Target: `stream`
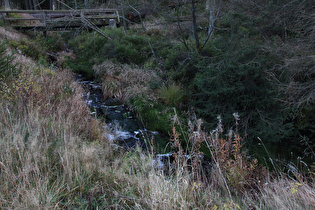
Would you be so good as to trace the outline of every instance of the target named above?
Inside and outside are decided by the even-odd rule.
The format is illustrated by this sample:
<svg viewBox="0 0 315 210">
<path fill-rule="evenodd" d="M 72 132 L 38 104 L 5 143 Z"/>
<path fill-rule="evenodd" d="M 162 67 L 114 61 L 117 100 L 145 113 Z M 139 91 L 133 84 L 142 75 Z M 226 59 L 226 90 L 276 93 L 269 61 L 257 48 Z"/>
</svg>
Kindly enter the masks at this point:
<svg viewBox="0 0 315 210">
<path fill-rule="evenodd" d="M 88 81 L 81 75 L 76 75 L 75 80 L 85 89 L 83 97 L 91 110 L 91 114 L 102 120 L 104 120 L 111 132 L 103 132 L 109 140 L 111 144 L 115 144 L 120 146 L 127 150 L 134 150 L 137 146 L 141 147 L 143 151 L 151 151 L 156 148 L 151 148 L 151 141 L 155 144 L 162 139 L 158 132 L 150 131 L 146 130 L 141 122 L 137 118 L 135 112 L 127 106 L 114 99 L 103 100 L 102 84 L 94 81 Z M 169 152 L 164 154 L 157 154 L 154 156 L 153 163 L 154 168 L 161 170 L 168 174 L 169 172 L 174 160 L 174 153 Z M 185 155 L 188 161 L 190 159 L 190 155 Z M 205 163 L 207 168 L 209 167 L 209 163 Z"/>
<path fill-rule="evenodd" d="M 104 120 L 111 132 L 110 134 L 105 134 L 111 143 L 117 144 L 121 146 L 126 150 L 135 149 L 138 144 L 143 150 L 148 150 L 150 146 L 146 142 L 147 139 L 151 140 L 154 136 L 158 134 L 157 132 L 147 131 L 142 124 L 136 117 L 135 113 L 127 106 L 114 99 L 103 100 L 103 94 L 101 88 L 103 84 L 93 81 L 89 81 L 85 79 L 82 75 L 76 75 L 75 80 L 85 89 L 83 97 L 86 102 L 89 106 L 91 110 L 91 114 L 103 120 Z"/>
</svg>

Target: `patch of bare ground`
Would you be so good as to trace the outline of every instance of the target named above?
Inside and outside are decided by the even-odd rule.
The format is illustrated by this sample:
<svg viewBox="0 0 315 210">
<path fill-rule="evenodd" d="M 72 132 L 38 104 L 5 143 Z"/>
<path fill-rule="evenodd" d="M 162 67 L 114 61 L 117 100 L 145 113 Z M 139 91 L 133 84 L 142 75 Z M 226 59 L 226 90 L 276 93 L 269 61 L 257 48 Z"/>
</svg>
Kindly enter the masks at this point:
<svg viewBox="0 0 315 210">
<path fill-rule="evenodd" d="M 7 39 L 11 39 L 16 41 L 20 40 L 24 38 L 26 38 L 26 36 L 13 29 L 10 27 L 4 27 L 0 26 L 0 39 L 4 40 Z"/>
</svg>

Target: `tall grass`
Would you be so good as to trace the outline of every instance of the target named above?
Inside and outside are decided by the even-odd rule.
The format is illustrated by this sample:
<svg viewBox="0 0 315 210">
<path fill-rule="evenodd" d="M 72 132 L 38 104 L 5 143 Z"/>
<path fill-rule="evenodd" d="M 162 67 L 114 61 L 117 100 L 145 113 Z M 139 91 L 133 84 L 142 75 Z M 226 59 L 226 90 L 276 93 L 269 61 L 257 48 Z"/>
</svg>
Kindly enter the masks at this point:
<svg viewBox="0 0 315 210">
<path fill-rule="evenodd" d="M 18 92 L 21 88 L 16 90 L 14 100 L 7 100 L 6 95 L 2 94 L 0 110 L 1 114 L 0 135 L 0 204 L 1 208 L 29 209 L 44 208 L 85 208 L 188 209 L 194 208 L 209 209 L 238 209 L 251 208 L 262 209 L 266 208 L 307 209 L 314 208 L 314 184 L 301 179 L 291 179 L 284 175 L 279 175 L 273 178 L 266 172 L 263 177 L 259 177 L 253 162 L 246 159 L 246 155 L 240 152 L 241 138 L 235 133 L 225 136 L 220 126 L 210 135 L 201 130 L 200 121 L 190 123 L 190 132 L 191 150 L 196 152 L 190 154 L 190 160 L 185 159 L 185 153 L 177 153 L 177 161 L 172 175 L 167 175 L 153 167 L 154 154 L 145 154 L 139 149 L 134 152 L 125 153 L 110 146 L 101 134 L 101 123 L 89 116 L 88 110 L 81 98 L 82 93 L 78 87 L 67 80 L 68 72 L 57 72 L 49 77 L 43 72 L 39 77 L 32 76 L 33 85 L 28 82 L 28 88 L 24 87 L 24 91 L 28 90 L 30 97 L 26 102 Z M 198 148 L 203 142 L 207 142 L 213 154 L 213 163 L 212 170 L 206 173 L 201 166 Z M 173 139 L 174 145 L 180 135 L 174 128 Z M 35 83 L 39 85 L 41 91 L 35 91 Z M 20 76 L 27 78 L 33 74 L 29 73 Z M 12 88 L 15 81 L 11 81 L 7 86 Z M 67 84 L 75 90 L 67 90 Z"/>
<path fill-rule="evenodd" d="M 60 72 L 53 72 L 46 70 L 37 75 L 29 69 L 19 75 L 17 79 L 7 81 L 1 84 L 1 103 L 0 110 L 1 114 L 0 135 L 1 195 L 1 208 L 46 208 L 61 207 L 65 205 L 61 200 L 67 199 L 68 194 L 72 196 L 71 189 L 76 189 L 78 184 L 85 174 L 93 174 L 99 163 L 93 158 L 95 147 L 100 147 L 96 142 L 104 142 L 101 133 L 94 127 L 97 123 L 89 117 L 89 109 L 81 98 L 82 90 L 73 80 L 71 75 L 68 71 Z M 95 141 L 87 147 L 83 141 Z"/>
<path fill-rule="evenodd" d="M 102 81 L 102 86 L 104 97 L 104 99 L 110 98 L 114 97 L 124 103 L 130 99 L 130 98 L 144 94 L 144 95 L 148 95 L 155 96 L 150 88 L 150 84 L 157 82 L 161 82 L 161 78 L 158 76 L 156 71 L 150 69 L 138 68 L 125 64 L 124 65 L 116 64 L 108 60 L 99 65 L 94 66 L 94 70 L 96 77 Z"/>
<path fill-rule="evenodd" d="M 315 208 L 314 172 L 303 173 L 297 170 L 292 174 L 279 173 L 272 175 L 258 166 L 254 159 L 249 159 L 246 153 L 242 152 L 242 139 L 235 130 L 226 134 L 220 121 L 217 129 L 210 133 L 203 132 L 200 120 L 192 120 L 189 125 L 190 154 L 185 154 L 179 143 L 181 136 L 188 136 L 172 128 L 171 141 L 176 148 L 175 159 L 170 175 L 162 172 L 153 166 L 154 153 L 145 152 L 138 148 L 134 151 L 127 152 L 109 144 L 104 134 L 105 124 L 90 116 L 89 108 L 82 99 L 82 88 L 74 81 L 71 73 L 66 70 L 43 69 L 37 66 L 25 65 L 22 72 L 16 77 L 9 77 L 1 81 L 0 96 L 0 209 L 154 209 L 311 209 Z M 203 167 L 200 150 L 202 144 L 207 145 L 212 157 L 211 171 Z"/>
<path fill-rule="evenodd" d="M 165 104 L 173 106 L 179 106 L 183 101 L 185 96 L 183 91 L 182 88 L 174 83 L 167 86 L 162 86 L 159 91 L 159 97 L 163 100 Z"/>
</svg>

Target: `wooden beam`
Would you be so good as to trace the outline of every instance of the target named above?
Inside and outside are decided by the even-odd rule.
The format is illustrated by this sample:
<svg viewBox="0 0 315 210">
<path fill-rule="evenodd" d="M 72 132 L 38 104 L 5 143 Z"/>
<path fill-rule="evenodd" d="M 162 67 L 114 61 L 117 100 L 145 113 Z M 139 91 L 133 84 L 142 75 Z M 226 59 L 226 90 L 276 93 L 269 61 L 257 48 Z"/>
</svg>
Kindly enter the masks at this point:
<svg viewBox="0 0 315 210">
<path fill-rule="evenodd" d="M 117 24 L 119 24 L 120 20 L 119 14 L 117 10 L 113 9 L 85 9 L 83 10 L 9 10 L 11 11 L 0 10 L 0 15 L 4 21 L 11 22 L 13 23 L 12 27 L 22 30 L 40 30 L 44 31 L 59 30 L 69 30 L 82 27 L 84 24 L 101 33 L 102 33 L 98 28 L 109 24 L 109 19 L 115 19 Z M 19 13 L 30 14 L 32 17 L 22 18 L 12 18 L 5 16 L 9 13 Z M 23 22 L 17 22 L 15 26 L 13 21 L 33 21 L 40 21 L 40 23 L 37 23 L 37 26 L 31 25 L 27 26 L 23 26 Z M 101 34 L 105 36 L 107 35 Z"/>
<path fill-rule="evenodd" d="M 46 12 L 49 13 L 78 13 L 80 14 L 81 12 L 86 13 L 98 13 L 96 12 L 103 13 L 116 13 L 117 10 L 113 9 L 83 9 L 81 10 L 0 10 L 0 13 L 26 13 L 33 14 Z"/>
<path fill-rule="evenodd" d="M 6 18 L 6 17 L 2 19 L 10 21 L 23 20 L 42 20 L 42 18 L 34 18 L 36 17 L 32 18 Z"/>
</svg>

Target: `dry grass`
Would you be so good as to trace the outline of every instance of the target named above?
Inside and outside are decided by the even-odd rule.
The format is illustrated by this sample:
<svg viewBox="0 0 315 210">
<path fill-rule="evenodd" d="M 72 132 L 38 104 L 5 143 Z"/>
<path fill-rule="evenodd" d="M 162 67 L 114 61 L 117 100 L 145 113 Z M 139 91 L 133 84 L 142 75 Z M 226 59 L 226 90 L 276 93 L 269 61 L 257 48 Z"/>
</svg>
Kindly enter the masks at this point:
<svg viewBox="0 0 315 210">
<path fill-rule="evenodd" d="M 226 136 L 223 131 L 223 127 L 220 117 L 217 129 L 208 134 L 201 130 L 201 120 L 195 120 L 189 123 L 190 132 L 189 139 L 191 146 L 190 162 L 184 161 L 180 161 L 177 170 L 176 175 L 189 165 L 191 169 L 190 177 L 187 180 L 191 187 L 202 186 L 202 193 L 208 194 L 210 190 L 213 197 L 217 194 L 222 197 L 214 197 L 210 206 L 202 204 L 201 208 L 213 208 L 244 209 L 242 208 L 255 209 L 313 209 L 315 205 L 314 171 L 309 171 L 303 174 L 302 172 L 295 168 L 293 176 L 285 173 L 280 172 L 272 175 L 262 166 L 258 164 L 256 159 L 249 159 L 244 151 L 242 153 L 242 139 L 237 132 L 238 119 L 238 115 L 234 114 L 236 121 L 236 131 L 230 130 Z M 210 173 L 205 173 L 204 168 L 202 169 L 199 149 L 202 142 L 207 144 L 212 156 L 212 168 Z M 179 135 L 174 127 L 172 137 L 175 146 L 178 147 L 178 151 L 177 156 L 183 156 L 183 149 L 180 148 L 179 139 Z M 204 199 L 201 195 L 195 194 L 197 201 Z M 181 173 L 180 177 L 185 177 L 186 173 Z"/>
<path fill-rule="evenodd" d="M 262 192 L 262 196 L 261 201 L 263 201 L 265 206 L 269 206 L 275 209 L 315 209 L 315 195 L 314 186 L 302 182 L 302 183 L 296 180 L 291 180 L 285 177 L 281 177 L 272 182 L 263 186 L 261 190 Z"/>
<path fill-rule="evenodd" d="M 113 97 L 118 99 L 123 102 L 127 101 L 127 100 L 133 96 L 141 95 L 142 94 L 149 95 L 148 92 L 150 91 L 149 84 L 152 82 L 157 82 L 162 81 L 154 70 L 139 68 L 133 68 L 128 65 L 122 65 L 116 64 L 108 60 L 104 62 L 100 65 L 94 67 L 95 74 L 100 77 L 102 77 L 104 99 L 111 98 Z"/>
<path fill-rule="evenodd" d="M 26 38 L 26 36 L 9 27 L 1 27 L 0 25 L 0 39 L 11 39 L 17 41 L 21 39 Z"/>
<path fill-rule="evenodd" d="M 1 83 L 0 122 L 0 174 L 1 184 L 0 208 L 32 209 L 51 208 L 64 208 L 72 203 L 72 198 L 82 189 L 78 189 L 83 180 L 90 188 L 94 186 L 88 182 L 92 175 L 98 173 L 110 155 L 109 146 L 101 131 L 102 125 L 98 120 L 91 118 L 89 108 L 82 99 L 82 88 L 73 81 L 72 73 L 66 70 L 58 71 L 47 69 L 41 69 L 37 66 L 33 69 L 25 64 L 23 71 L 15 78 L 8 78 Z M 89 140 L 93 143 L 83 143 Z"/>
<path fill-rule="evenodd" d="M 174 175 L 168 176 L 152 167 L 153 155 L 145 155 L 139 150 L 134 152 L 114 154 L 113 150 L 104 139 L 99 139 L 100 127 L 98 120 L 90 120 L 88 113 L 84 114 L 85 106 L 81 98 L 80 88 L 70 82 L 70 86 L 76 89 L 72 96 L 65 97 L 59 92 L 71 80 L 67 72 L 58 72 L 53 73 L 43 71 L 41 75 L 37 77 L 31 74 L 21 74 L 26 78 L 31 77 L 33 81 L 39 80 L 41 89 L 40 93 L 32 92 L 31 98 L 37 100 L 42 93 L 48 97 L 41 96 L 43 105 L 30 100 L 27 105 L 28 109 L 27 115 L 19 103 L 23 103 L 20 97 L 14 98 L 15 110 L 12 106 L 12 100 L 1 100 L 0 147 L 0 166 L 1 170 L 0 179 L 0 208 L 30 209 L 53 208 L 111 208 L 160 209 L 189 209 L 194 208 L 209 209 L 213 208 L 242 209 L 248 207 L 259 209 L 269 208 L 284 209 L 310 209 L 314 207 L 314 189 L 312 184 L 303 183 L 282 177 L 273 181 L 268 180 L 268 185 L 261 185 L 257 187 L 255 193 L 244 188 L 244 183 L 232 182 L 228 175 L 236 174 L 244 169 L 245 165 L 252 162 L 242 162 L 243 166 L 237 161 L 233 162 L 230 156 L 224 156 L 228 152 L 237 156 L 242 154 L 236 148 L 240 147 L 238 135 L 234 140 L 225 141 L 226 145 L 215 144 L 223 141 L 220 128 L 210 136 L 200 130 L 201 120 L 190 123 L 191 133 L 192 151 L 198 152 L 199 144 L 206 140 L 210 143 L 218 164 L 213 169 L 210 174 L 201 173 L 202 170 L 197 170 L 200 165 L 196 164 L 196 170 L 187 170 L 188 162 L 183 159 L 177 163 Z M 83 129 L 89 130 L 89 125 L 97 137 L 89 144 L 85 140 L 93 135 L 87 135 Z M 59 94 L 59 100 L 52 100 L 53 96 Z M 178 136 L 174 130 L 174 143 Z M 86 127 L 75 126 L 87 123 Z M 231 171 L 231 164 L 237 170 Z M 243 182 L 244 178 L 235 177 Z M 229 141 L 231 147 L 226 147 Z M 194 157 L 198 157 L 197 152 Z"/>
<path fill-rule="evenodd" d="M 62 124 L 58 124 L 61 122 L 47 122 L 49 119 L 41 119 L 35 114 L 29 114 L 27 118 L 22 117 L 14 120 L 13 113 L 2 109 L 2 125 L 9 125 L 7 126 L 1 126 L 1 153 L 0 157 L 1 165 L 1 195 L 0 202 L 2 208 L 34 209 L 43 208 L 60 208 L 69 205 L 71 197 L 75 195 L 77 189 L 80 185 L 84 175 L 87 174 L 91 175 L 100 170 L 102 163 L 98 156 L 101 148 L 103 148 L 102 158 L 108 157 L 103 153 L 107 152 L 106 147 L 95 143 L 88 146 L 82 143 L 82 139 L 74 134 L 75 133 L 69 126 L 67 121 Z M 64 199 L 68 199 L 65 204 L 59 203 Z M 84 181 L 88 182 L 89 179 L 88 175 Z"/>
<path fill-rule="evenodd" d="M 9 78 L 0 84 L 0 209 L 7 209 L 171 209 L 311 209 L 315 208 L 314 175 L 310 173 L 307 180 L 298 172 L 293 179 L 283 173 L 273 178 L 267 173 L 263 173 L 264 179 L 259 176 L 259 169 L 253 160 L 248 160 L 245 154 L 241 152 L 242 140 L 236 130 L 225 136 L 220 122 L 217 129 L 210 134 L 201 131 L 201 120 L 192 120 L 189 124 L 189 139 L 192 152 L 190 162 L 185 159 L 184 152 L 179 149 L 176 165 L 173 175 L 166 175 L 152 166 L 154 154 L 145 154 L 139 149 L 134 152 L 119 151 L 111 147 L 103 135 L 103 124 L 90 116 L 88 107 L 82 99 L 82 88 L 74 81 L 71 73 L 66 70 L 43 69 L 35 65 L 24 64 L 23 71 L 17 78 Z M 120 67 L 108 62 L 96 71 L 113 81 L 119 81 L 127 88 L 122 90 L 125 95 L 130 91 L 139 94 L 132 86 L 133 85 L 143 92 L 143 84 L 154 78 L 152 72 L 139 69 L 132 69 L 127 66 Z M 211 171 L 206 173 L 200 165 L 199 147 L 203 143 L 207 143 L 213 155 L 213 166 Z M 173 128 L 172 142 L 179 147 L 180 134 Z"/>
</svg>

